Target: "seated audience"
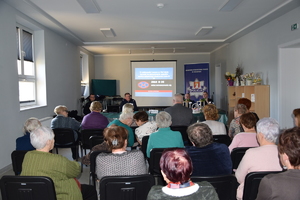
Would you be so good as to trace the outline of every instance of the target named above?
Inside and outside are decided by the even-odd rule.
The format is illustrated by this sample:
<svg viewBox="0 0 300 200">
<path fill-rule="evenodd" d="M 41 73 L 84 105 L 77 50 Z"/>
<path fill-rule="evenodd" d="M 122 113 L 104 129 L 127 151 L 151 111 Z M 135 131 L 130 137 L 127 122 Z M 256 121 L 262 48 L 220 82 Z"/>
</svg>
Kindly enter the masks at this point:
<svg viewBox="0 0 300 200">
<path fill-rule="evenodd" d="M 135 133 L 137 140 L 140 145 L 142 145 L 142 138 L 145 136 L 149 135 L 157 130 L 157 126 L 156 122 L 152 121 L 148 121 L 148 114 L 144 111 L 140 111 L 136 113 L 135 113 L 133 117 L 135 121 L 135 122 L 139 127 L 135 129 Z"/>
<path fill-rule="evenodd" d="M 38 119 L 33 117 L 27 119 L 24 124 L 23 128 L 24 136 L 20 137 L 16 139 L 16 150 L 26 150 L 28 151 L 35 150 L 35 149 L 30 142 L 30 132 L 31 132 L 37 128 L 42 126 L 42 125 Z"/>
<path fill-rule="evenodd" d="M 80 122 L 77 121 L 73 118 L 68 117 L 68 111 L 67 107 L 63 105 L 60 105 L 55 107 L 54 112 L 57 116 L 51 121 L 51 129 L 60 128 L 69 128 L 73 129 L 74 135 L 75 140 L 78 141 L 78 132 L 77 132 L 80 127 Z M 76 150 L 76 146 L 71 148 L 72 152 L 72 156 L 74 160 L 78 157 L 78 151 Z"/>
<path fill-rule="evenodd" d="M 163 177 L 167 184 L 167 186 L 163 186 L 157 185 L 153 186 L 148 194 L 147 200 L 169 200 L 173 199 L 188 200 L 214 200 L 218 199 L 218 195 L 212 185 L 206 181 L 195 183 L 190 180 L 190 177 L 193 171 L 192 160 L 184 149 L 176 148 L 171 148 L 165 150 L 162 155 L 160 161 L 160 166 Z"/>
<path fill-rule="evenodd" d="M 208 92 L 206 91 L 204 91 L 203 93 L 203 97 L 204 98 L 200 99 L 201 103 L 201 106 L 204 106 L 209 104 L 213 104 L 213 100 L 209 98 Z"/>
<path fill-rule="evenodd" d="M 234 148 L 241 147 L 255 147 L 259 146 L 258 141 L 257 143 L 256 133 L 255 126 L 256 128 L 257 119 L 253 113 L 249 112 L 242 115 L 241 115 L 240 119 L 240 123 L 243 128 L 244 132 L 242 132 L 236 135 L 233 139 L 229 147 L 230 153 Z"/>
<path fill-rule="evenodd" d="M 275 174 L 270 174 L 264 177 L 261 182 L 259 186 L 258 194 L 256 200 L 292 200 L 300 198 L 300 191 L 299 189 L 300 177 L 300 128 L 298 127 L 294 127 L 294 128 L 286 130 L 279 136 L 278 150 L 279 152 L 280 160 L 283 166 L 287 168 L 287 171 L 281 173 Z"/>
<path fill-rule="evenodd" d="M 84 115 L 86 115 L 90 113 L 91 112 L 90 109 L 91 103 L 95 101 L 96 97 L 95 94 L 90 94 L 87 102 L 84 106 L 84 110 L 83 111 Z"/>
<path fill-rule="evenodd" d="M 158 127 L 159 128 L 157 132 L 152 133 L 149 137 L 146 153 L 147 153 L 147 157 L 150 158 L 150 151 L 154 148 L 165 148 L 176 147 L 183 148 L 184 146 L 183 140 L 180 132 L 176 131 L 171 131 L 170 126 L 172 123 L 172 119 L 170 114 L 164 111 L 160 111 L 156 116 L 156 123 Z"/>
<path fill-rule="evenodd" d="M 229 131 L 228 135 L 232 138 L 234 138 L 234 136 L 241 132 L 240 117 L 241 115 L 248 112 L 247 107 L 243 104 L 237 104 L 234 109 L 234 118 L 231 122 L 230 124 Z"/>
<path fill-rule="evenodd" d="M 192 122 L 193 118 L 192 109 L 183 106 L 183 97 L 182 95 L 178 93 L 173 96 L 173 103 L 174 105 L 165 109 L 165 111 L 169 113 L 171 115 L 172 119 L 172 126 L 189 126 Z"/>
<path fill-rule="evenodd" d="M 129 103 L 133 105 L 134 107 L 134 111 L 138 111 L 138 108 L 135 100 L 131 98 L 131 94 L 129 93 L 125 93 L 124 98 L 120 104 L 119 108 L 121 113 L 123 109 L 123 105 Z"/>
<path fill-rule="evenodd" d="M 257 139 L 260 146 L 255 148 L 248 149 L 245 154 L 240 163 L 235 173 L 238 183 L 240 184 L 237 190 L 237 199 L 240 200 L 243 198 L 244 182 L 246 175 L 251 172 L 258 171 L 281 171 L 282 169 L 279 159 L 277 145 L 275 144 L 277 139 L 279 135 L 279 126 L 278 122 L 274 119 L 270 118 L 263 118 L 257 122 Z"/>
<path fill-rule="evenodd" d="M 121 113 L 119 119 L 115 119 L 115 120 L 109 123 L 107 127 L 109 127 L 114 124 L 118 126 L 121 126 L 127 129 L 128 133 L 128 138 L 127 145 L 128 147 L 132 147 L 134 144 L 134 134 L 131 127 L 129 126 L 132 124 L 133 118 L 133 112 L 128 112 L 124 113 Z"/>
<path fill-rule="evenodd" d="M 90 157 L 91 153 L 96 152 L 94 151 L 110 152 L 111 152 L 107 143 L 107 141 L 105 141 L 100 144 L 95 145 L 90 151 L 87 155 L 83 156 L 81 160 L 81 163 L 85 165 L 90 165 Z"/>
<path fill-rule="evenodd" d="M 247 107 L 248 113 L 249 111 L 250 113 L 251 104 L 252 106 L 251 100 L 250 100 L 246 98 L 240 98 L 237 103 L 238 104 L 243 104 Z M 259 120 L 259 119 L 258 115 L 254 112 L 251 112 L 255 116 L 257 121 Z"/>
<path fill-rule="evenodd" d="M 295 109 L 293 110 L 294 120 L 295 126 L 300 127 L 300 108 Z"/>
<path fill-rule="evenodd" d="M 134 112 L 134 107 L 132 103 L 127 103 L 123 105 L 122 109 L 122 113 Z"/>
<path fill-rule="evenodd" d="M 210 128 L 212 132 L 213 135 L 226 135 L 226 128 L 224 123 L 217 121 L 215 121 L 219 119 L 218 110 L 214 104 L 207 104 L 203 109 L 204 116 L 206 121 L 201 122 L 207 124 Z"/>
<path fill-rule="evenodd" d="M 100 102 L 96 101 L 95 101 L 93 102 L 92 102 L 90 107 L 91 113 L 88 114 L 84 116 L 81 125 L 81 129 L 102 129 L 106 128 L 109 123 L 108 119 L 100 113 L 102 110 L 102 105 Z"/>
<path fill-rule="evenodd" d="M 185 147 L 192 160 L 194 170 L 192 176 L 214 176 L 232 174 L 232 163 L 230 155 L 228 148 L 225 144 L 213 142 L 213 136 L 211 130 L 207 124 L 201 123 L 196 123 L 189 126 L 187 130 L 188 136 L 193 146 L 187 146 Z"/>
<path fill-rule="evenodd" d="M 105 176 L 117 176 L 136 175 L 147 174 L 146 162 L 143 154 L 140 150 L 136 150 L 126 151 L 128 135 L 128 131 L 124 127 L 113 125 L 104 130 L 104 136 L 110 149 L 112 153 L 101 153 L 97 156 L 96 161 L 96 170 L 97 178 L 100 179 Z"/>
<path fill-rule="evenodd" d="M 36 151 L 29 151 L 25 156 L 23 161 L 22 168 L 21 176 L 45 176 L 49 177 L 53 180 L 55 188 L 56 194 L 58 200 L 79 200 L 84 199 L 93 200 L 97 200 L 97 193 L 94 187 L 89 185 L 80 184 L 76 178 L 80 175 L 81 171 L 79 163 L 69 160 L 61 155 L 49 153 L 54 147 L 54 135 L 52 130 L 48 128 L 44 127 L 40 127 L 30 133 L 30 139 L 32 144 L 36 149 Z"/>
</svg>

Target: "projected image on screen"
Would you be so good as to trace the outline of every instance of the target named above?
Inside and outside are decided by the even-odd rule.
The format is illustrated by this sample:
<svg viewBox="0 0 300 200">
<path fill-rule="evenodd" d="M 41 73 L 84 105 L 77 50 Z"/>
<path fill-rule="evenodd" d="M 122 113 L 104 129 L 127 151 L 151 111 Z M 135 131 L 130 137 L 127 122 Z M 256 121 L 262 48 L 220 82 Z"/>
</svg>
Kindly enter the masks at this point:
<svg viewBox="0 0 300 200">
<path fill-rule="evenodd" d="M 161 62 L 155 61 L 157 62 L 132 62 L 132 92 L 133 98 L 137 101 L 139 106 L 170 106 L 172 103 L 172 99 L 173 95 L 176 90 L 176 82 L 175 78 L 176 72 L 176 61 L 159 61 Z"/>
</svg>

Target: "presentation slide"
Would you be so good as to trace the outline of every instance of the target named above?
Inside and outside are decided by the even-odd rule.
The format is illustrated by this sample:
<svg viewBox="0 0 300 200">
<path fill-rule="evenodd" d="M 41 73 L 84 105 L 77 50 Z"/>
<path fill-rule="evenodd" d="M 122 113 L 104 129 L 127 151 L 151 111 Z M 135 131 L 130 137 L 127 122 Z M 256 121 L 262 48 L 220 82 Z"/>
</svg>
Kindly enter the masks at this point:
<svg viewBox="0 0 300 200">
<path fill-rule="evenodd" d="M 136 101 L 138 106 L 172 106 L 172 99 L 173 95 L 176 91 L 176 61 L 131 61 L 132 71 L 132 96 Z"/>
</svg>

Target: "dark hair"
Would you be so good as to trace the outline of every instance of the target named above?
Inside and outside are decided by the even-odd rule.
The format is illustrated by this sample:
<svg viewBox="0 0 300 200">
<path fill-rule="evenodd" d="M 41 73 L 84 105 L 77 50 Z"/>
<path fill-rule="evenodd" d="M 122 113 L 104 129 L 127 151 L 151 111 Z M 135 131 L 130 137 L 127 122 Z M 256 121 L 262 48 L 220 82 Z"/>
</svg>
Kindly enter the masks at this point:
<svg viewBox="0 0 300 200">
<path fill-rule="evenodd" d="M 147 112 L 143 111 L 140 111 L 134 114 L 133 119 L 138 120 L 136 121 L 140 120 L 140 121 L 144 122 L 148 121 L 148 116 Z"/>
<path fill-rule="evenodd" d="M 118 126 L 113 124 L 109 127 L 104 129 L 103 136 L 104 134 L 105 139 L 107 142 L 110 149 L 110 150 L 115 149 L 119 149 L 124 147 L 125 141 L 126 140 L 128 139 L 128 133 L 127 129 L 121 126 Z M 116 138 L 116 144 L 113 144 L 113 140 L 115 140 Z"/>
<path fill-rule="evenodd" d="M 191 125 L 190 125 L 187 130 L 188 136 L 190 140 L 190 141 L 194 143 L 196 147 L 203 147 L 213 143 L 213 137 L 212 132 L 208 125 L 204 123 L 195 123 Z"/>
<path fill-rule="evenodd" d="M 246 98 L 240 98 L 237 103 L 238 104 L 242 104 L 246 106 L 248 110 L 251 108 L 251 104 L 252 104 L 250 100 Z"/>
<path fill-rule="evenodd" d="M 296 108 L 298 109 L 294 109 L 293 112 L 294 117 L 298 119 L 298 124 L 294 124 L 299 127 L 300 127 L 300 108 Z"/>
<path fill-rule="evenodd" d="M 191 173 L 192 175 L 193 167 L 192 162 L 190 157 L 187 153 L 185 149 L 181 148 L 168 148 L 164 150 L 160 159 L 160 167 L 161 169 L 169 180 L 174 183 L 179 182 L 182 184 L 188 182 L 190 178 Z"/>
<path fill-rule="evenodd" d="M 283 132 L 279 137 L 278 150 L 280 154 L 286 153 L 287 157 L 288 156 L 290 164 L 294 167 L 300 167 L 300 128 L 298 127 L 293 127 L 295 128 L 288 129 Z"/>
<path fill-rule="evenodd" d="M 256 126 L 257 120 L 257 119 L 253 113 L 249 112 L 249 113 L 242 114 L 240 118 L 240 124 L 243 124 L 246 128 L 250 129 Z"/>
<path fill-rule="evenodd" d="M 128 95 L 132 96 L 131 95 L 130 93 L 125 93 L 124 96 Z"/>
</svg>

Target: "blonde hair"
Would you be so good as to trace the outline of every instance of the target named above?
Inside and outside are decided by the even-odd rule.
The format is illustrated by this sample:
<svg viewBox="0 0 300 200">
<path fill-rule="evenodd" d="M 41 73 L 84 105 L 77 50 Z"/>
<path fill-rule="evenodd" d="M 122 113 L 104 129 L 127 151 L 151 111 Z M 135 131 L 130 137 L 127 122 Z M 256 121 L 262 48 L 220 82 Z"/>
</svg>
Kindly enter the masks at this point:
<svg viewBox="0 0 300 200">
<path fill-rule="evenodd" d="M 208 105 L 204 106 L 203 111 L 204 115 L 207 120 L 218 120 L 219 117 L 218 112 L 218 111 L 215 105 L 211 104 L 206 104 Z"/>
<path fill-rule="evenodd" d="M 100 111 L 98 112 L 102 111 L 102 104 L 98 101 L 93 101 L 90 106 L 90 108 L 89 106 L 90 111 Z"/>
<path fill-rule="evenodd" d="M 69 109 L 65 106 L 63 105 L 59 105 L 55 107 L 54 112 L 54 113 L 58 114 L 56 115 L 63 113 L 61 112 L 66 111 Z"/>
<path fill-rule="evenodd" d="M 122 113 L 126 114 L 127 113 L 132 112 L 133 114 L 134 107 L 132 103 L 127 103 L 123 105 L 122 109 Z"/>
</svg>

